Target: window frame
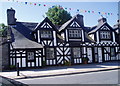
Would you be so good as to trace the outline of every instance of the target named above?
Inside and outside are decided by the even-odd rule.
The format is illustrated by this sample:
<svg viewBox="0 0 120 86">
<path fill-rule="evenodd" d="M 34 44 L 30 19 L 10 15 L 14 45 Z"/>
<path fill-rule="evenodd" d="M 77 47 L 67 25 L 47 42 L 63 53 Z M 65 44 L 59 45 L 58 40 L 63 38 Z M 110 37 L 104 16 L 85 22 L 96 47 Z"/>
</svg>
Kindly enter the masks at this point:
<svg viewBox="0 0 120 86">
<path fill-rule="evenodd" d="M 68 35 L 69 39 L 78 39 L 82 38 L 82 30 L 80 29 L 69 29 L 68 31 Z"/>
<path fill-rule="evenodd" d="M 35 52 L 33 51 L 27 51 L 27 57 L 27 61 L 31 62 L 35 61 Z M 32 55 L 32 59 L 31 57 L 30 59 L 28 54 L 32 54 L 30 53 L 34 54 Z"/>
<path fill-rule="evenodd" d="M 52 39 L 53 37 L 53 31 L 49 30 L 40 30 L 40 37 L 43 39 Z"/>
<path fill-rule="evenodd" d="M 108 31 L 102 30 L 100 32 L 100 39 L 103 40 L 111 40 L 112 37 L 111 32 L 111 31 L 106 30 Z"/>
</svg>

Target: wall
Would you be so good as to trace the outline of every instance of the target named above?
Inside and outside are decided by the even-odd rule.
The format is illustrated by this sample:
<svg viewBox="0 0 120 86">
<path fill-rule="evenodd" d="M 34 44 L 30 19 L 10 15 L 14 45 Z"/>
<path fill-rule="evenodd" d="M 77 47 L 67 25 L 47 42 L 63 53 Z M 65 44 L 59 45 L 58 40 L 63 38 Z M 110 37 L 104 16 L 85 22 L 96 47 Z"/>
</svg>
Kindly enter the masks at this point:
<svg viewBox="0 0 120 86">
<path fill-rule="evenodd" d="M 1 71 L 9 68 L 9 55 L 8 44 L 6 43 L 1 45 L 0 46 L 0 69 Z M 0 45 L 3 41 L 3 43 L 6 42 L 7 38 L 6 40 L 6 37 L 0 37 L 1 42 Z"/>
</svg>

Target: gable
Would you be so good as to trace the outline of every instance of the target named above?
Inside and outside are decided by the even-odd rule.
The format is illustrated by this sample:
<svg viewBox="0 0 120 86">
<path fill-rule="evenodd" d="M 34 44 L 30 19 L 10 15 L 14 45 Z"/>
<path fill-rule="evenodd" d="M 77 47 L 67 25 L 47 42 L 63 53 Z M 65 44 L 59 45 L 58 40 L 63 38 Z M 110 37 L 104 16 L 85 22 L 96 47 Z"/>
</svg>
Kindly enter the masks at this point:
<svg viewBox="0 0 120 86">
<path fill-rule="evenodd" d="M 74 28 L 79 28 L 81 26 L 75 21 L 76 20 L 72 21 L 69 27 Z"/>
<path fill-rule="evenodd" d="M 81 24 L 81 23 L 77 17 L 77 15 L 73 17 L 65 23 L 59 28 L 59 32 L 61 33 L 65 31 L 65 29 L 70 28 L 80 28 L 81 27 L 84 31 L 84 25 Z"/>
<path fill-rule="evenodd" d="M 105 25 L 101 27 L 100 30 L 105 31 L 110 31 L 111 29 L 107 26 Z"/>
<path fill-rule="evenodd" d="M 40 27 L 41 28 L 52 28 L 52 27 L 48 22 L 44 22 Z"/>
<path fill-rule="evenodd" d="M 96 33 L 96 32 L 101 30 L 106 31 L 114 31 L 112 27 L 107 23 L 105 21 L 105 23 L 97 25 L 94 29 L 93 27 L 92 30 L 87 34 L 91 34 Z M 105 27 L 105 28 L 104 29 L 104 27 Z"/>
<path fill-rule="evenodd" d="M 46 17 L 42 22 L 37 25 L 34 31 L 40 29 L 38 30 L 42 29 L 40 30 L 44 29 L 46 29 L 49 30 L 47 29 L 53 30 L 57 32 L 58 32 L 58 31 L 54 24 Z"/>
</svg>

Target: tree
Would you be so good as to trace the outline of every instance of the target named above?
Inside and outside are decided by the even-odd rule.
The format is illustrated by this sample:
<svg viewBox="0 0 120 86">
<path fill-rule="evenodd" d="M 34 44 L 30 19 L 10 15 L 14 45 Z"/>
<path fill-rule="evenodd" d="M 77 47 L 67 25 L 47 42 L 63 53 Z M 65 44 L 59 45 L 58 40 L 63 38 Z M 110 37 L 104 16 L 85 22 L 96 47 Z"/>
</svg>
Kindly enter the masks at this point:
<svg viewBox="0 0 120 86">
<path fill-rule="evenodd" d="M 5 24 L 1 23 L 0 26 L 0 36 L 6 36 L 6 34 L 7 26 Z"/>
<path fill-rule="evenodd" d="M 52 6 L 52 8 L 49 8 L 47 13 L 46 11 L 46 13 L 47 17 L 51 20 L 49 21 L 52 21 L 53 24 L 58 25 L 62 25 L 63 24 L 71 18 L 70 12 L 69 14 L 65 9 L 64 11 L 63 7 L 59 6 Z"/>
<path fill-rule="evenodd" d="M 2 23 L 0 25 L 0 29 L 4 29 L 8 27 L 4 25 L 6 24 Z"/>
</svg>

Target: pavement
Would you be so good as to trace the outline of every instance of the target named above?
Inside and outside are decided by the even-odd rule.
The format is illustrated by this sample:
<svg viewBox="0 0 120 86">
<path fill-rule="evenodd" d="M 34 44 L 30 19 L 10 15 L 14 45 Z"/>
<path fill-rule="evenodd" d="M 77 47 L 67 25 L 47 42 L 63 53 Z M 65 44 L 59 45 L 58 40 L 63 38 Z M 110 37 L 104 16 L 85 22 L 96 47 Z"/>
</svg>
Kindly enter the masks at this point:
<svg viewBox="0 0 120 86">
<path fill-rule="evenodd" d="M 78 74 L 83 73 L 98 72 L 103 71 L 116 70 L 120 69 L 120 61 L 113 61 L 111 62 L 98 63 L 86 64 L 75 65 L 69 66 L 58 66 L 46 67 L 38 69 L 32 69 L 20 70 L 20 76 L 17 76 L 17 72 L 16 71 L 12 71 L 0 72 L 0 76 L 6 77 L 12 79 L 21 79 L 32 78 L 43 77 L 58 76 L 63 75 Z"/>
</svg>

